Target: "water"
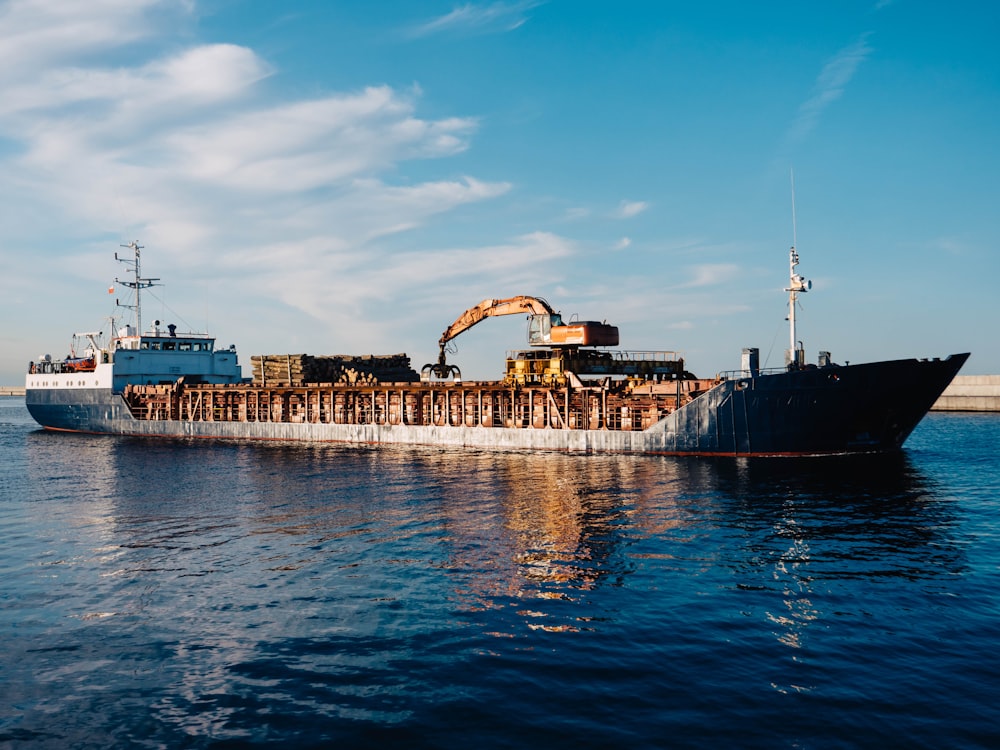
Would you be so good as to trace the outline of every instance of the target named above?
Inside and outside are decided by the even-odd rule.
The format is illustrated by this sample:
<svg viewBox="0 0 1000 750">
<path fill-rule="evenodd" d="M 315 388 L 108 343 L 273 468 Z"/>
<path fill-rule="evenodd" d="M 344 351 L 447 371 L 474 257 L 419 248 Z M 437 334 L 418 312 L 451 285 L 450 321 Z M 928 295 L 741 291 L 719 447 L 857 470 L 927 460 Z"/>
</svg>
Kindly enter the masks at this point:
<svg viewBox="0 0 1000 750">
<path fill-rule="evenodd" d="M 0 746 L 13 748 L 232 747 L 578 748 L 582 747 L 921 748 L 997 746 L 1000 741 L 1000 598 L 1000 460 L 1000 415 L 929 415 L 899 457 L 863 460 L 722 460 L 468 452 L 422 449 L 163 441 L 50 434 L 35 429 L 20 399 L 0 399 Z"/>
</svg>

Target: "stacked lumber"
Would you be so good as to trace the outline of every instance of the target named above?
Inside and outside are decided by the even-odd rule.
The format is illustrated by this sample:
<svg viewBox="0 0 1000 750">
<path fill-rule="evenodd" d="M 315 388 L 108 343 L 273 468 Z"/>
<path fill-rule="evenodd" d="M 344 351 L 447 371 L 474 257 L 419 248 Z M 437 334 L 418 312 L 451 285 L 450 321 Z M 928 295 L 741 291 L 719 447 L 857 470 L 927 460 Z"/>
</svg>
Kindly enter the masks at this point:
<svg viewBox="0 0 1000 750">
<path fill-rule="evenodd" d="M 264 385 L 287 383 L 294 385 L 309 383 L 343 383 L 365 385 L 389 382 L 419 382 L 419 375 L 411 367 L 409 358 L 405 353 L 388 355 L 335 355 L 313 356 L 304 354 L 256 355 L 251 357 L 254 384 Z"/>
</svg>

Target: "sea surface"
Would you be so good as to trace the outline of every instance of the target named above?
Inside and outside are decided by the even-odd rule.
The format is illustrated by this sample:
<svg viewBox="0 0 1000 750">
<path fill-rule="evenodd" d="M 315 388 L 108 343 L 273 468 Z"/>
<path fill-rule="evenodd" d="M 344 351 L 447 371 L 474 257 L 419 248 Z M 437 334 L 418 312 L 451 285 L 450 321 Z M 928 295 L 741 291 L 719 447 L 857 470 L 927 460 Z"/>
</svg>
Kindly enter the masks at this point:
<svg viewBox="0 0 1000 750">
<path fill-rule="evenodd" d="M 902 455 L 883 458 L 720 460 L 133 439 L 45 433 L 30 420 L 22 398 L 0 398 L 0 748 L 388 748 L 996 748 L 1000 737 L 1000 415 L 930 414 L 914 433 Z"/>
</svg>

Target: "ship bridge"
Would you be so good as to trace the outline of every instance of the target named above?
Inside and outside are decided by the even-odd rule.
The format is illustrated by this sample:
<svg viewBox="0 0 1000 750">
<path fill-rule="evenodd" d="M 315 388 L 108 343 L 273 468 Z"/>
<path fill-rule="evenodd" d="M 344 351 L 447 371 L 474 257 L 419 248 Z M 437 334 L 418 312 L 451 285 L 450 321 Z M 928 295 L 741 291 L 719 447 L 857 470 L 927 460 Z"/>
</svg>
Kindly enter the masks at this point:
<svg viewBox="0 0 1000 750">
<path fill-rule="evenodd" d="M 120 393 L 128 384 L 144 385 L 173 383 L 183 375 L 186 381 L 222 384 L 232 384 L 240 381 L 242 377 L 235 346 L 216 351 L 214 337 L 198 333 L 177 334 L 175 326 L 171 324 L 166 332 L 160 332 L 158 321 L 150 332 L 136 336 L 131 326 L 120 329 L 119 334 L 112 342 L 113 390 Z"/>
</svg>

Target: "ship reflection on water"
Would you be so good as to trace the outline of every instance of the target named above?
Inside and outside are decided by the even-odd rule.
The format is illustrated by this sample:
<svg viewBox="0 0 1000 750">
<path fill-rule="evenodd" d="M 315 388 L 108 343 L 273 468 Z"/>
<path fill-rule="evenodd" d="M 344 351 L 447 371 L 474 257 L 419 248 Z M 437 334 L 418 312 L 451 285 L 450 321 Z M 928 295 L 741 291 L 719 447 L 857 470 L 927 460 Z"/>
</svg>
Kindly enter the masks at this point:
<svg viewBox="0 0 1000 750">
<path fill-rule="evenodd" d="M 671 607 L 721 593 L 743 592 L 735 610 L 771 621 L 781 642 L 798 647 L 809 624 L 828 614 L 810 598 L 815 588 L 843 578 L 934 577 L 962 567 L 962 552 L 947 538 L 951 510 L 905 455 L 815 459 L 702 459 L 453 451 L 414 448 L 272 445 L 55 436 L 35 432 L 32 463 L 44 468 L 55 496 L 94 501 L 85 517 L 100 527 L 101 549 L 117 548 L 118 575 L 140 575 L 151 568 L 237 571 L 247 566 L 266 570 L 273 584 L 283 575 L 308 575 L 326 588 L 403 601 L 408 591 L 422 599 L 430 588 L 450 605 L 458 622 L 479 617 L 491 632 L 504 636 L 527 628 L 561 632 L 595 628 L 628 616 L 602 603 L 600 588 L 618 587 L 646 596 L 654 594 Z M 419 589 L 396 583 L 397 578 L 423 582 Z M 214 549 L 210 559 L 201 559 L 195 550 Z"/>
<path fill-rule="evenodd" d="M 764 747 L 842 744 L 937 746 L 987 746 L 996 735 L 995 605 L 997 468 L 994 453 L 1000 421 L 933 418 L 907 454 L 877 457 L 743 460 L 452 451 L 441 449 L 161 440 L 50 434 L 33 429 L 25 413 L 0 439 L 6 461 L 2 565 L 5 577 L 3 660 L 8 698 L 1 737 L 37 737 L 43 746 L 90 747 L 95 737 L 166 747 L 248 744 L 438 747 L 472 744 L 481 747 L 678 746 Z"/>
<path fill-rule="evenodd" d="M 757 606 L 747 609 L 750 616 L 762 617 L 773 625 L 773 634 L 781 644 L 800 651 L 809 644 L 810 629 L 833 618 L 857 618 L 860 634 L 876 607 L 857 600 L 848 592 L 862 582 L 877 596 L 915 581 L 943 580 L 962 572 L 967 565 L 959 544 L 948 535 L 957 520 L 947 494 L 919 471 L 905 454 L 845 457 L 834 461 L 819 459 L 797 462 L 775 461 L 740 462 L 720 467 L 717 490 L 725 499 L 727 519 L 743 531 L 745 541 L 729 561 L 741 588 L 761 593 Z M 807 692 L 812 687 L 792 681 L 786 685 L 771 684 L 781 691 Z"/>
</svg>

